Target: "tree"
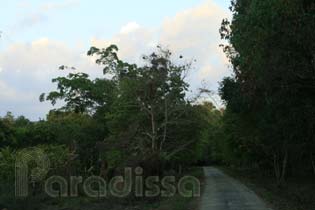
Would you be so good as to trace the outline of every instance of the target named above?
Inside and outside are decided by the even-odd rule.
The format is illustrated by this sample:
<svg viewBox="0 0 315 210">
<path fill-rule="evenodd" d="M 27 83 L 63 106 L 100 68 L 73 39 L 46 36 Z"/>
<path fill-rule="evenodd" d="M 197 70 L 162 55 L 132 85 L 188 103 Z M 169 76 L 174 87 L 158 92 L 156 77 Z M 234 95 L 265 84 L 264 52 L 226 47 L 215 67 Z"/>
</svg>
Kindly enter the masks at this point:
<svg viewBox="0 0 315 210">
<path fill-rule="evenodd" d="M 119 59 L 117 55 L 118 49 L 114 44 L 105 49 L 100 49 L 93 47 L 89 50 L 88 55 L 97 57 L 96 62 L 104 66 L 103 70 L 105 75 L 111 75 L 113 81 L 117 86 L 111 109 L 107 115 L 110 131 L 113 135 L 108 141 L 119 141 L 118 146 L 122 149 L 129 148 L 127 154 L 133 154 L 136 159 L 145 161 L 154 159 L 157 161 L 164 159 L 171 159 L 180 152 L 183 151 L 196 141 L 195 139 L 182 138 L 180 126 L 187 125 L 192 127 L 193 121 L 189 117 L 188 111 L 189 103 L 185 98 L 185 92 L 187 91 L 188 85 L 184 80 L 187 71 L 189 70 L 190 64 L 176 65 L 171 62 L 171 51 L 158 47 L 158 51 L 143 57 L 145 64 L 140 67 L 134 64 L 130 64 Z"/>
<path fill-rule="evenodd" d="M 75 73 L 69 73 L 67 77 L 59 77 L 52 80 L 53 83 L 57 83 L 57 91 L 52 91 L 46 96 L 44 93 L 40 95 L 40 101 L 42 102 L 46 100 L 51 101 L 52 105 L 56 104 L 57 100 L 63 100 L 66 104 L 58 110 L 62 111 L 80 113 L 88 113 L 92 114 L 96 112 L 100 106 L 103 110 L 105 105 L 106 106 L 111 102 L 112 92 L 115 87 L 111 81 L 106 79 L 97 79 L 93 80 L 89 79 L 89 75 L 81 72 Z M 64 70 L 67 68 L 61 65 L 60 70 Z"/>
<path fill-rule="evenodd" d="M 255 126 L 238 126 L 240 131 L 234 131 L 241 146 L 246 142 L 250 142 L 248 149 L 264 153 L 264 157 L 271 162 L 279 185 L 284 182 L 290 160 L 297 160 L 296 154 L 304 154 L 305 146 L 314 144 L 314 138 L 312 134 L 314 127 L 314 121 L 309 117 L 314 111 L 314 91 L 315 77 L 314 52 L 315 48 L 314 37 L 309 35 L 315 28 L 315 9 L 313 1 L 300 1 L 296 0 L 284 2 L 279 0 L 268 0 L 264 1 L 254 0 L 238 0 L 232 2 L 233 19 L 231 23 L 225 19 L 220 30 L 222 38 L 228 40 L 230 44 L 223 47 L 233 65 L 234 73 L 233 78 L 226 79 L 222 82 L 221 95 L 228 105 L 226 114 L 234 115 L 235 123 Z"/>
</svg>

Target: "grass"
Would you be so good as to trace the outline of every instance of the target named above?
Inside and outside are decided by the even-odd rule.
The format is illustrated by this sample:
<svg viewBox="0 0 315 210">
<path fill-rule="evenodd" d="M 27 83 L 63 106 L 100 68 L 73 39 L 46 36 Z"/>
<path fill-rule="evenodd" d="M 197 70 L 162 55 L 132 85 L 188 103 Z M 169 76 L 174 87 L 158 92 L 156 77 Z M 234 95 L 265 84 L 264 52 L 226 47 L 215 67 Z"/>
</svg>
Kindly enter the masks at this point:
<svg viewBox="0 0 315 210">
<path fill-rule="evenodd" d="M 280 188 L 276 186 L 274 178 L 261 175 L 262 174 L 256 171 L 245 170 L 241 170 L 233 169 L 225 167 L 221 167 L 222 170 L 229 175 L 234 177 L 242 182 L 257 193 L 273 210 L 315 210 L 315 177 L 308 177 L 290 178 L 286 180 L 286 185 Z"/>
<path fill-rule="evenodd" d="M 161 201 L 159 207 L 155 208 L 152 208 L 152 210 L 196 210 L 199 208 L 199 204 L 200 198 L 186 198 L 181 196 L 177 194 L 176 196 Z M 198 167 L 194 167 L 196 168 L 191 168 L 185 172 L 185 175 L 193 176 L 197 178 L 198 178 L 201 183 L 204 181 L 204 174 L 202 168 Z"/>
<path fill-rule="evenodd" d="M 43 210 L 98 210 L 102 209 L 121 210 L 198 210 L 199 198 L 187 198 L 177 194 L 175 196 L 167 198 L 155 198 L 152 200 L 144 198 L 141 200 L 119 200 L 109 197 L 100 199 L 84 197 L 68 198 L 63 198 L 53 199 L 46 196 L 42 196 L 38 195 L 33 197 L 32 196 L 25 199 L 18 200 L 13 203 L 9 201 L 10 205 L 5 205 L 11 210 L 20 209 Z M 177 175 L 178 181 L 181 176 L 192 176 L 198 178 L 202 183 L 203 179 L 203 172 L 202 168 L 190 168 L 185 170 L 182 175 Z M 1 198 L 0 203 L 1 205 Z"/>
</svg>

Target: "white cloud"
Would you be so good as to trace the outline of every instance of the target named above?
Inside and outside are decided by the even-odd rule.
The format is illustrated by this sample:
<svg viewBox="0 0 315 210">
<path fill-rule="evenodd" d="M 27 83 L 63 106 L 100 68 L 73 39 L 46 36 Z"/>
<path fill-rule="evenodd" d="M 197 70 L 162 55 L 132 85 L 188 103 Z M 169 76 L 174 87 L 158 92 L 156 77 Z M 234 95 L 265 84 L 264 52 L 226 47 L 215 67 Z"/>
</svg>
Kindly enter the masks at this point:
<svg viewBox="0 0 315 210">
<path fill-rule="evenodd" d="M 116 44 L 119 48 L 119 56 L 124 59 L 130 62 L 135 62 L 139 61 L 140 57 L 143 53 L 147 53 L 148 49 L 152 49 L 152 44 L 156 42 L 155 36 L 156 32 L 154 29 L 146 28 L 139 25 L 135 23 L 129 23 L 124 26 L 122 26 L 120 32 L 113 37 L 109 40 L 105 40 L 93 38 L 91 40 L 91 45 L 98 47 L 106 47 L 112 44 Z"/>
<path fill-rule="evenodd" d="M 151 28 L 142 26 L 136 22 L 129 22 L 114 36 L 107 40 L 92 38 L 91 45 L 99 47 L 105 47 L 111 44 L 117 44 L 120 50 L 118 55 L 122 58 L 130 62 L 140 62 L 142 54 L 150 53 L 154 49 L 157 44 L 170 48 L 176 55 L 182 55 L 187 59 L 196 59 L 194 71 L 190 74 L 189 81 L 194 89 L 200 87 L 201 81 L 205 81 L 213 89 L 217 88 L 217 83 L 224 76 L 229 74 L 227 66 L 228 62 L 219 46 L 221 42 L 218 30 L 222 19 L 230 15 L 220 7 L 214 4 L 212 0 L 209 0 L 199 6 L 186 10 L 164 20 L 160 26 Z M 102 75 L 101 68 L 95 65 L 92 58 L 86 56 L 87 49 L 79 47 L 70 47 L 63 43 L 45 38 L 41 38 L 30 43 L 15 43 L 0 52 L 0 64 L 2 71 L 0 75 L 0 97 L 3 102 L 0 105 L 0 109 L 6 111 L 10 110 L 19 114 L 23 114 L 33 119 L 37 119 L 44 116 L 51 107 L 48 103 L 38 103 L 38 96 L 43 92 L 47 92 L 55 88 L 51 83 L 51 79 L 62 74 L 66 74 L 56 70 L 61 65 L 73 66 L 80 70 L 87 72 L 94 77 Z M 51 5 L 45 5 L 45 9 L 53 9 L 62 8 L 61 5 Z"/>
<path fill-rule="evenodd" d="M 5 73 L 17 72 L 22 74 L 26 74 L 31 77 L 36 81 L 40 81 L 44 78 L 51 78 L 51 76 L 56 74 L 56 71 L 60 65 L 65 65 L 78 67 L 79 69 L 83 71 L 87 69 L 90 70 L 94 66 L 88 59 L 85 55 L 86 53 L 86 49 L 76 48 L 71 48 L 61 42 L 50 40 L 45 37 L 28 44 L 23 44 L 19 43 L 9 46 L 5 51 L 1 53 L 0 59 L 0 63 Z"/>
<path fill-rule="evenodd" d="M 40 117 L 44 117 L 48 110 L 52 108 L 48 103 L 40 103 L 38 99 L 39 95 L 44 92 L 48 92 L 56 88 L 51 82 L 51 79 L 58 76 L 67 74 L 67 71 L 59 71 L 58 68 L 61 65 L 75 66 L 79 71 L 83 71 L 89 73 L 93 77 L 102 75 L 101 69 L 92 63 L 86 55 L 86 49 L 76 48 L 71 48 L 60 42 L 50 40 L 46 38 L 43 38 L 28 44 L 17 43 L 12 45 L 0 53 L 0 66 L 2 67 L 2 71 L 0 75 L 0 97 L 2 102 L 0 106 L 0 110 L 11 111 L 14 113 L 23 113 L 27 116 L 37 120 Z"/>
<path fill-rule="evenodd" d="M 140 28 L 140 25 L 136 22 L 129 22 L 129 23 L 122 27 L 120 31 L 121 34 L 130 33 L 134 31 L 135 31 Z"/>
<path fill-rule="evenodd" d="M 222 50 L 219 46 L 221 42 L 219 33 L 219 29 L 223 18 L 229 17 L 230 14 L 211 0 L 207 0 L 202 4 L 198 6 L 178 13 L 173 17 L 166 18 L 159 27 L 153 28 L 142 27 L 137 22 L 131 22 L 122 27 L 119 33 L 109 40 L 92 39 L 92 44 L 100 47 L 104 47 L 110 44 L 114 43 L 118 45 L 120 50 L 119 56 L 130 61 L 138 61 L 142 53 L 147 53 L 152 50 L 158 44 L 169 48 L 177 55 L 181 54 L 188 59 L 196 59 L 195 70 L 190 75 L 189 80 L 194 90 L 199 86 L 201 80 L 205 80 L 210 84 L 210 88 L 215 89 L 218 87 L 217 83 L 225 76 L 230 74 L 227 66 L 228 62 Z"/>
<path fill-rule="evenodd" d="M 219 34 L 219 29 L 222 19 L 229 16 L 227 12 L 210 0 L 203 4 L 194 8 L 178 13 L 175 17 L 169 18 L 162 24 L 160 42 L 167 45 L 170 49 L 183 54 L 187 57 L 193 58 L 197 60 L 196 65 L 197 72 L 190 78 L 193 86 L 198 86 L 201 80 L 205 80 L 211 84 L 211 88 L 217 88 L 217 83 L 221 78 L 229 73 L 226 65 L 227 61 L 222 51 L 219 46 L 221 42 Z"/>
<path fill-rule="evenodd" d="M 4 81 L 0 81 L 0 98 L 8 100 L 6 99 L 15 99 L 17 95 L 16 91 L 8 86 Z"/>
</svg>

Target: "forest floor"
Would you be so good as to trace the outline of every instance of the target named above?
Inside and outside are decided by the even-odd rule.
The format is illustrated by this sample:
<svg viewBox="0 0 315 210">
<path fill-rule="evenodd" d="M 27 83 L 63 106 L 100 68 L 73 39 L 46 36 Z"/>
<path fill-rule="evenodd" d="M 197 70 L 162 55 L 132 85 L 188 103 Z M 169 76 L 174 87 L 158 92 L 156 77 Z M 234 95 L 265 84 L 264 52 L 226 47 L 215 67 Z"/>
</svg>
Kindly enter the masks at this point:
<svg viewBox="0 0 315 210">
<path fill-rule="evenodd" d="M 254 191 L 266 202 L 271 206 L 273 210 L 315 210 L 315 177 L 302 177 L 293 179 L 287 178 L 286 185 L 280 188 L 275 184 L 275 179 L 272 177 L 267 177 L 256 171 L 233 169 L 225 167 L 220 167 L 225 173 L 239 180 L 247 186 Z"/>
</svg>

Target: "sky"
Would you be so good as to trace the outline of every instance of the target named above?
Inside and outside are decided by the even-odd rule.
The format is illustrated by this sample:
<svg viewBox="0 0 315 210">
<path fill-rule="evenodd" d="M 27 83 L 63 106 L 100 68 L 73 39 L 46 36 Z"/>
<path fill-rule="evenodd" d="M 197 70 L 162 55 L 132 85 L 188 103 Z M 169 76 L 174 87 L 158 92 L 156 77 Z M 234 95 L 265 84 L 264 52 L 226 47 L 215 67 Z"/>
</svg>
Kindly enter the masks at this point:
<svg viewBox="0 0 315 210">
<path fill-rule="evenodd" d="M 105 47 L 111 44 L 117 44 L 120 50 L 118 55 L 124 60 L 137 63 L 143 54 L 152 52 L 158 44 L 168 48 L 176 55 L 183 55 L 187 61 L 196 60 L 187 79 L 191 86 L 191 91 L 195 92 L 198 88 L 205 86 L 216 91 L 222 78 L 231 74 L 227 59 L 219 46 L 222 42 L 218 32 L 222 18 L 230 18 L 231 14 L 228 9 L 229 0 L 161 0 L 157 1 L 145 0 L 135 0 L 131 1 L 121 0 L 89 0 L 1 0 L 0 39 L 0 115 L 3 116 L 7 111 L 11 111 L 15 116 L 23 115 L 33 120 L 44 118 L 50 109 L 59 107 L 52 107 L 48 102 L 40 103 L 38 98 L 41 93 L 50 91 L 55 89 L 55 85 L 51 83 L 51 79 L 66 74 L 57 70 L 60 65 L 74 66 L 79 71 L 83 71 L 94 77 L 102 77 L 102 71 L 86 53 L 90 46 Z"/>
</svg>

